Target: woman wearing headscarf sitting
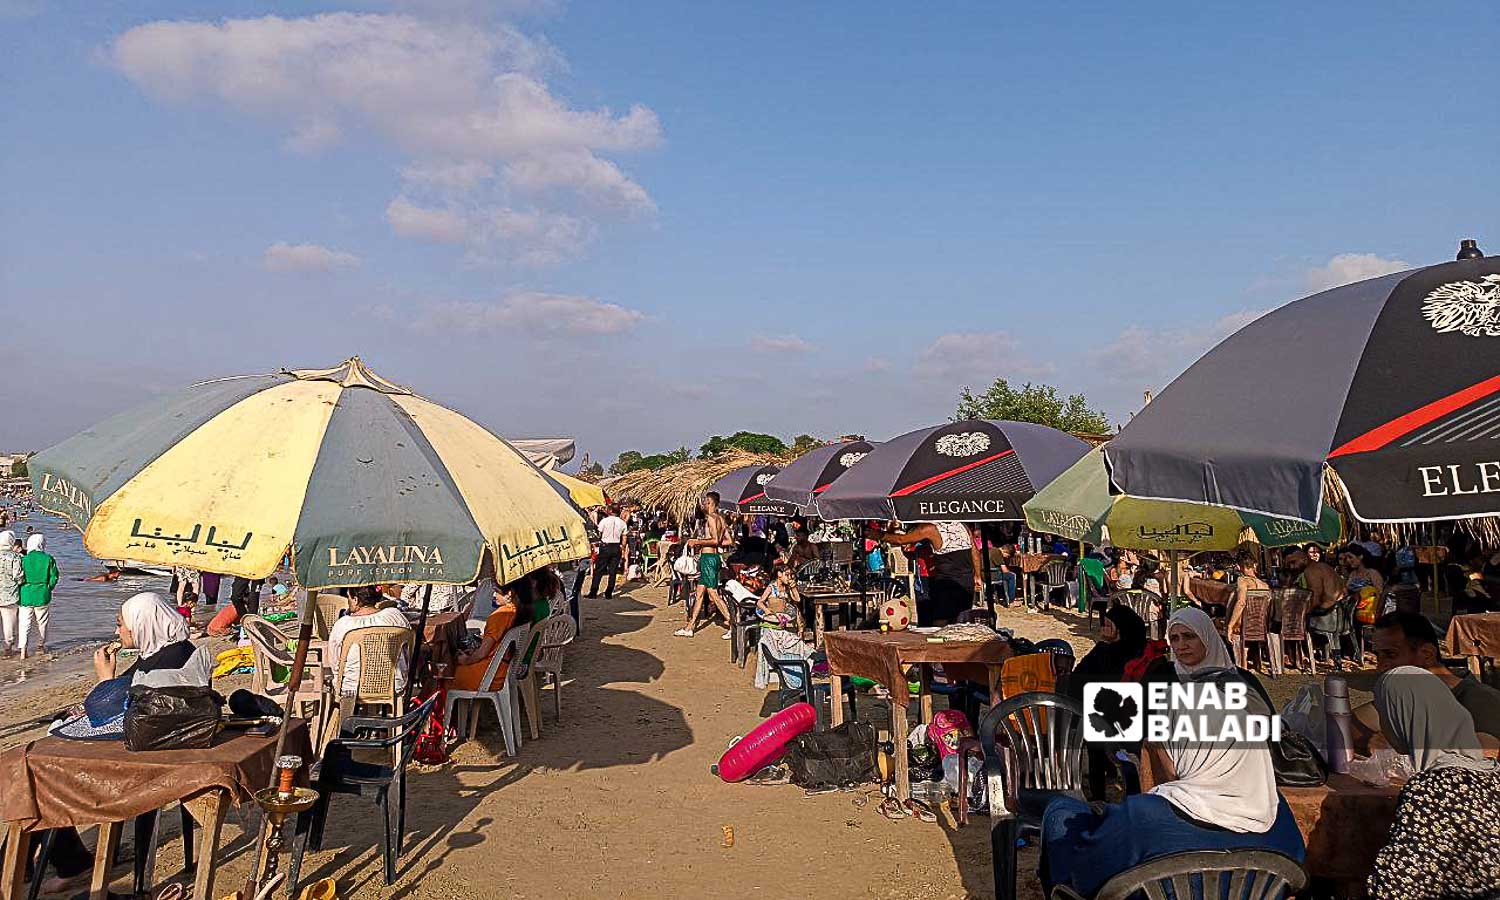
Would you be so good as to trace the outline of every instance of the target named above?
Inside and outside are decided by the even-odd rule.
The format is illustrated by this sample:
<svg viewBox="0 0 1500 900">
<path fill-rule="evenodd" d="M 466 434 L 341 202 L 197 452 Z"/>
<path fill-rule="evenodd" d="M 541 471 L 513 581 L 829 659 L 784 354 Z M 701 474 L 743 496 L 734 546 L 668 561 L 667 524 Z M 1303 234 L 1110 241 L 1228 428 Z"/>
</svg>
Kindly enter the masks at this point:
<svg viewBox="0 0 1500 900">
<path fill-rule="evenodd" d="M 1162 657 L 1151 664 L 1142 680 L 1148 684 L 1154 682 L 1181 683 L 1200 671 L 1229 670 L 1252 687 L 1268 707 L 1275 708 L 1267 691 L 1254 673 L 1236 666 L 1230 649 L 1216 629 L 1212 618 L 1204 611 L 1195 607 L 1185 607 L 1174 612 L 1168 621 L 1167 635 L 1172 657 Z"/>
<path fill-rule="evenodd" d="M 1143 619 L 1127 606 L 1114 606 L 1105 611 L 1101 629 L 1100 640 L 1066 677 L 1061 691 L 1066 695 L 1081 702 L 1085 686 L 1091 682 L 1126 681 L 1125 667 L 1144 653 L 1148 640 L 1148 629 Z M 1109 761 L 1111 745 L 1090 743 L 1088 747 L 1089 797 L 1103 799 L 1107 774 L 1114 768 Z"/>
<path fill-rule="evenodd" d="M 1373 900 L 1437 900 L 1441 898 L 1486 898 L 1500 896 L 1500 764 L 1483 756 L 1472 718 L 1438 677 L 1416 666 L 1401 666 L 1382 673 L 1373 691 L 1383 733 L 1394 749 L 1408 756 L 1415 773 L 1401 790 L 1388 844 L 1380 850 L 1367 886 Z"/>
<path fill-rule="evenodd" d="M 1218 741 L 1172 740 L 1161 746 L 1146 744 L 1146 754 L 1160 763 L 1154 770 L 1162 776 L 1148 793 L 1127 796 L 1123 803 L 1106 805 L 1101 815 L 1079 799 L 1063 798 L 1051 802 L 1043 819 L 1040 875 L 1047 895 L 1056 884 L 1066 884 L 1084 896 L 1093 896 L 1111 877 L 1156 858 L 1196 850 L 1272 850 L 1301 862 L 1306 851 L 1298 826 L 1276 786 L 1271 751 L 1264 741 L 1233 740 L 1219 725 L 1213 725 Z M 1219 653 L 1186 666 L 1177 675 L 1185 683 L 1213 683 L 1232 676 L 1234 669 L 1221 641 Z M 1205 709 L 1173 712 L 1173 734 L 1177 732 L 1176 716 L 1184 715 L 1200 726 L 1205 718 L 1215 723 L 1238 712 Z M 1270 716 L 1272 709 L 1251 691 L 1248 713 Z"/>
<path fill-rule="evenodd" d="M 97 649 L 92 662 L 99 682 L 84 703 L 90 723 L 96 727 L 123 717 L 125 700 L 129 687 L 137 685 L 156 688 L 182 686 L 209 687 L 214 659 L 206 648 L 195 646 L 189 638 L 188 623 L 174 607 L 156 593 L 144 592 L 127 599 L 117 618 L 117 641 Z M 75 828 L 57 828 L 48 860 L 58 874 L 42 883 L 42 893 L 60 892 L 81 885 L 93 867 L 93 856 L 83 843 Z M 125 673 L 117 673 L 118 653 L 122 649 L 137 649 L 140 657 Z"/>
</svg>

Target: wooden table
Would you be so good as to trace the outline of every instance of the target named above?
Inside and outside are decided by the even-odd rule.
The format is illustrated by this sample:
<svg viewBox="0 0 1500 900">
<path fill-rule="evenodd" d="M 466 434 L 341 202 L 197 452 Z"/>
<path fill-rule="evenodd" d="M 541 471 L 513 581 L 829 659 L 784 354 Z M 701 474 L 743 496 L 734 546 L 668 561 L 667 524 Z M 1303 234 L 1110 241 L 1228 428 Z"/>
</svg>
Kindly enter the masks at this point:
<svg viewBox="0 0 1500 900">
<path fill-rule="evenodd" d="M 909 631 L 888 632 L 870 631 L 838 631 L 825 634 L 825 646 L 831 677 L 832 724 L 839 725 L 843 718 L 842 676 L 858 676 L 872 679 L 884 685 L 891 694 L 892 739 L 895 749 L 895 785 L 898 799 L 904 801 L 910 797 L 909 759 L 907 749 L 909 690 L 904 671 L 909 666 L 919 666 L 921 687 L 919 694 L 921 722 L 931 722 L 932 702 L 929 686 L 932 664 L 944 664 L 946 672 L 955 679 L 983 673 L 992 698 L 999 698 L 1000 667 L 1012 653 L 1006 640 L 929 642 L 926 635 Z"/>
<path fill-rule="evenodd" d="M 1348 775 L 1330 773 L 1328 783 L 1322 787 L 1281 789 L 1304 837 L 1307 849 L 1305 867 L 1311 877 L 1349 885 L 1362 884 L 1373 869 L 1376 855 L 1387 842 L 1396 811 L 1400 785 L 1369 786 Z"/>
<path fill-rule="evenodd" d="M 107 900 L 110 872 L 124 822 L 179 801 L 204 829 L 198 848 L 194 897 L 211 898 L 221 831 L 230 804 L 252 800 L 253 792 L 269 785 L 274 765 L 276 738 L 223 732 L 214 746 L 203 750 L 130 752 L 122 742 L 72 741 L 48 736 L 0 754 L 0 813 L 7 825 L 0 900 L 19 900 L 24 896 L 25 856 L 31 831 L 61 827 L 99 827 L 99 838 L 89 896 L 93 900 Z M 299 719 L 292 722 L 285 752 L 311 760 L 307 723 Z"/>
<path fill-rule="evenodd" d="M 1227 608 L 1234 595 L 1233 586 L 1228 583 L 1200 576 L 1195 576 L 1188 581 L 1184 588 L 1187 596 L 1201 604 L 1209 604 L 1222 606 Z"/>
<path fill-rule="evenodd" d="M 814 631 L 814 646 L 820 648 L 824 647 L 824 637 L 826 630 L 826 614 L 829 607 L 841 607 L 857 603 L 861 605 L 862 612 L 871 598 L 867 591 L 864 595 L 857 591 L 799 590 L 799 594 L 812 606 Z M 847 629 L 847 622 L 843 628 Z"/>
<path fill-rule="evenodd" d="M 1470 671 L 1476 677 L 1480 676 L 1482 663 L 1486 659 L 1493 661 L 1500 658 L 1500 613 L 1486 613 L 1454 616 L 1451 621 L 1444 640 L 1444 651 L 1450 655 L 1469 657 Z"/>
</svg>

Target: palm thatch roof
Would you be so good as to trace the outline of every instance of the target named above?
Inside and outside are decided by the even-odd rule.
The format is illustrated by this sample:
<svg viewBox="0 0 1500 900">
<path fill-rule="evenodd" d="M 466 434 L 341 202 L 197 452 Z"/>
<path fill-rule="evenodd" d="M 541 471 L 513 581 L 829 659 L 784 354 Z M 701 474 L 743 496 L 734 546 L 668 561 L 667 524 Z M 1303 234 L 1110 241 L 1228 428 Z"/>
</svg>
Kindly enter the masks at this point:
<svg viewBox="0 0 1500 900">
<path fill-rule="evenodd" d="M 639 501 L 644 507 L 665 510 L 674 522 L 682 523 L 691 519 L 702 496 L 714 482 L 735 469 L 750 466 L 786 464 L 788 458 L 776 455 L 733 452 L 706 459 L 695 459 L 653 470 L 641 470 L 607 479 L 602 485 L 614 499 Z"/>
</svg>

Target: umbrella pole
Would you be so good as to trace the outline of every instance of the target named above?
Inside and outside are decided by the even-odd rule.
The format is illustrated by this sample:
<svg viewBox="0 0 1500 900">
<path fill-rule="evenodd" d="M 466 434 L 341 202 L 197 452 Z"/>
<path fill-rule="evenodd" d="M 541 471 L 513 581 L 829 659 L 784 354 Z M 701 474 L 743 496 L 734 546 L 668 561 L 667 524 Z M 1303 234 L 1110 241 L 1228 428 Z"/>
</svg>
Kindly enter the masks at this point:
<svg viewBox="0 0 1500 900">
<path fill-rule="evenodd" d="M 424 588 L 421 609 L 414 633 L 413 653 L 409 662 L 409 670 L 404 695 L 403 709 L 410 707 L 413 690 L 419 670 L 420 657 L 425 643 L 425 626 L 428 616 L 432 586 L 429 582 Z"/>
<path fill-rule="evenodd" d="M 295 698 L 303 676 L 309 644 L 312 640 L 313 612 L 316 607 L 317 590 L 309 589 L 299 614 L 299 626 L 297 642 L 292 669 L 289 675 L 284 703 L 282 722 L 278 731 L 274 759 L 279 760 L 284 752 L 289 723 L 294 711 Z M 256 844 L 256 862 L 245 885 L 244 895 L 251 898 L 259 892 L 262 876 L 269 878 L 272 873 L 263 872 L 264 860 L 273 835 L 271 830 L 272 816 L 263 816 Z M 321 735 L 311 735 L 312 751 L 317 754 Z M 269 783 L 268 788 L 276 787 L 275 783 Z"/>
<path fill-rule="evenodd" d="M 1169 551 L 1169 564 L 1171 568 L 1169 579 L 1169 590 L 1171 595 L 1168 599 L 1168 603 L 1169 611 L 1174 606 L 1179 595 L 1178 572 L 1178 550 L 1173 549 Z"/>
</svg>

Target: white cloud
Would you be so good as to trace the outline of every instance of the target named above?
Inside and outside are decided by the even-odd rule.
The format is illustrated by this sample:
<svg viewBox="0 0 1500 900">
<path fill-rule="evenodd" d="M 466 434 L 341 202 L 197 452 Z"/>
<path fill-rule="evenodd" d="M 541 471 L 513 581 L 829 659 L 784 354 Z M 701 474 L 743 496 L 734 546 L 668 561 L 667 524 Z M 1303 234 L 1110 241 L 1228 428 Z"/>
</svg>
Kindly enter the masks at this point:
<svg viewBox="0 0 1500 900">
<path fill-rule="evenodd" d="M 1365 253 L 1347 253 L 1334 256 L 1326 265 L 1311 269 L 1304 274 L 1304 284 L 1309 294 L 1351 283 L 1409 269 L 1413 266 L 1404 260 L 1383 258 L 1375 254 Z"/>
<path fill-rule="evenodd" d="M 495 302 L 453 302 L 436 304 L 419 323 L 429 330 L 471 332 L 506 330 L 516 330 L 541 337 L 582 336 L 611 336 L 631 331 L 646 318 L 643 312 L 589 297 L 520 291 Z"/>
<path fill-rule="evenodd" d="M 316 244 L 307 243 L 295 245 L 279 242 L 268 247 L 264 252 L 262 260 L 265 268 L 271 271 L 303 273 L 331 271 L 358 267 L 361 262 L 359 257 L 351 253 L 333 250 Z"/>
<path fill-rule="evenodd" d="M 469 235 L 469 231 L 463 214 L 450 209 L 438 209 L 419 206 L 403 197 L 397 197 L 387 206 L 386 217 L 394 232 L 399 236 L 443 243 L 464 243 Z"/>
<path fill-rule="evenodd" d="M 650 214 L 656 207 L 647 191 L 604 154 L 646 150 L 661 144 L 661 125 L 653 110 L 638 104 L 619 114 L 607 109 L 578 109 L 554 95 L 544 79 L 565 65 L 551 44 L 501 23 L 475 24 L 460 18 L 422 19 L 400 14 L 332 13 L 298 18 L 231 19 L 218 22 L 158 21 L 126 30 L 107 48 L 110 63 L 146 93 L 166 103 L 210 102 L 286 128 L 285 147 L 299 153 L 324 152 L 355 135 L 376 135 L 409 157 L 401 173 L 405 190 L 386 210 L 397 235 L 454 243 L 508 240 L 505 212 L 533 217 L 545 247 L 500 253 L 516 260 L 561 258 L 578 250 L 594 230 L 572 206 L 600 213 Z M 457 223 L 490 220 L 495 226 L 459 237 Z M 462 204 L 462 213 L 444 208 Z"/>
<path fill-rule="evenodd" d="M 1090 360 L 1100 372 L 1112 378 L 1129 378 L 1141 381 L 1143 387 L 1159 387 L 1168 378 L 1178 374 L 1214 345 L 1268 312 L 1268 310 L 1240 310 L 1225 315 L 1210 323 L 1172 328 L 1149 329 L 1133 325 L 1126 328 L 1112 341 L 1091 351 Z"/>
<path fill-rule="evenodd" d="M 763 335 L 754 337 L 750 342 L 750 348 L 757 352 L 783 354 L 802 354 L 809 353 L 817 349 L 815 345 L 797 335 L 791 334 L 782 335 Z"/>
<path fill-rule="evenodd" d="M 988 384 L 997 377 L 1043 377 L 1054 373 L 1055 367 L 1049 364 L 1036 362 L 1021 355 L 1019 342 L 1013 335 L 1003 331 L 985 332 L 954 332 L 941 335 L 922 351 L 915 364 L 915 373 L 922 377 L 947 381 Z"/>
</svg>

